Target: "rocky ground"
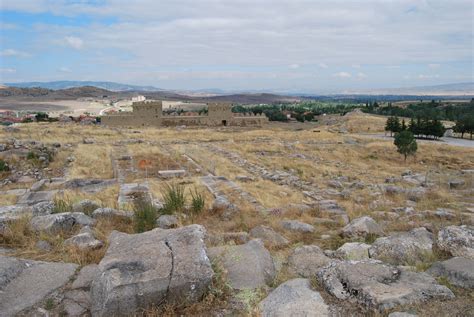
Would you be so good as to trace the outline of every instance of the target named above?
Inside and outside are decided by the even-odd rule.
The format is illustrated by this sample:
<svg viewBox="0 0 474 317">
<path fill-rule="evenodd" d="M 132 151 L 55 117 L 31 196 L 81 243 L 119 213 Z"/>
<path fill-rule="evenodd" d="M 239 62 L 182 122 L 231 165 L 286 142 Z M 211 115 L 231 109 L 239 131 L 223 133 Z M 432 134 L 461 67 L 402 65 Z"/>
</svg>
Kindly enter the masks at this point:
<svg viewBox="0 0 474 317">
<path fill-rule="evenodd" d="M 390 142 L 362 137 L 320 125 L 271 125 L 259 130 L 190 128 L 130 130 L 56 123 L 23 125 L 0 132 L 0 158 L 8 166 L 0 175 L 0 315 L 69 316 L 191 315 L 210 316 L 245 315 L 282 316 L 474 316 L 474 149 L 427 143 L 420 144 L 417 158 L 404 162 Z M 185 204 L 170 213 L 166 191 L 169 186 L 184 188 Z M 196 194 L 203 198 L 202 208 L 197 208 L 192 202 Z"/>
</svg>

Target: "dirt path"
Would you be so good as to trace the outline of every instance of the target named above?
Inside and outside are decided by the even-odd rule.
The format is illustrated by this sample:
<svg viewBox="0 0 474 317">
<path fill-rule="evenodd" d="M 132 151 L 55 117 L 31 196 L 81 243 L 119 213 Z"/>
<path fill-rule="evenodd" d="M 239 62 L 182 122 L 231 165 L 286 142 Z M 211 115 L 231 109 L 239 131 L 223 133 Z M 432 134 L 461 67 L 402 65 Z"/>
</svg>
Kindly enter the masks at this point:
<svg viewBox="0 0 474 317">
<path fill-rule="evenodd" d="M 465 139 L 461 139 L 448 137 L 444 137 L 438 140 L 433 140 L 417 139 L 417 142 L 425 143 L 446 144 L 450 145 L 463 147 L 468 148 L 474 148 L 474 140 Z M 358 136 L 380 139 L 387 140 L 393 140 L 393 138 L 389 136 L 387 136 L 383 134 L 354 134 Z"/>
</svg>

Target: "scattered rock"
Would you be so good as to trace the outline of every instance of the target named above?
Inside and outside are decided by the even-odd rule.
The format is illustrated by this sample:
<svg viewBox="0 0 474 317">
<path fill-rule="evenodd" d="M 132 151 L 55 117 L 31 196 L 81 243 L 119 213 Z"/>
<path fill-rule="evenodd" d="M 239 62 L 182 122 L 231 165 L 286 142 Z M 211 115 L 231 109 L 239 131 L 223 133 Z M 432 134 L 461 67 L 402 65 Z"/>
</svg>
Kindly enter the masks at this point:
<svg viewBox="0 0 474 317">
<path fill-rule="evenodd" d="M 460 258 L 462 257 L 456 257 L 445 261 L 439 262 L 434 263 L 431 268 L 426 272 L 436 277 L 446 277 L 451 284 L 461 287 L 470 289 L 474 289 L 474 259 Z"/>
<path fill-rule="evenodd" d="M 461 226 L 449 226 L 441 229 L 438 234 L 438 247 L 442 250 L 448 252 L 454 256 L 467 257 L 465 258 L 474 259 L 474 226 L 469 226 L 463 225 Z"/>
<path fill-rule="evenodd" d="M 359 237 L 365 237 L 369 235 L 379 236 L 383 234 L 383 230 L 380 225 L 378 225 L 376 221 L 372 218 L 367 216 L 364 216 L 353 220 L 346 226 L 342 230 L 342 235 L 346 237 L 356 238 Z"/>
<path fill-rule="evenodd" d="M 95 210 L 101 207 L 99 203 L 88 199 L 86 199 L 74 204 L 72 207 L 72 211 L 74 212 L 78 212 L 83 213 L 88 215 L 92 214 Z"/>
<path fill-rule="evenodd" d="M 95 209 L 92 213 L 92 217 L 96 219 L 98 218 L 105 217 L 119 217 L 132 218 L 133 216 L 133 212 L 120 210 L 115 209 L 106 207 L 102 208 L 99 208 Z"/>
<path fill-rule="evenodd" d="M 333 262 L 321 270 L 318 274 L 318 279 L 329 293 L 341 300 L 353 300 L 369 308 L 378 310 L 382 312 L 392 309 L 398 306 L 412 304 L 420 304 L 428 300 L 450 299 L 454 298 L 454 294 L 447 287 L 437 284 L 434 278 L 425 273 L 418 273 L 409 271 L 389 265 L 381 263 L 380 261 L 367 260 L 365 261 L 339 261 Z"/>
<path fill-rule="evenodd" d="M 83 144 L 94 144 L 95 142 L 95 140 L 90 138 L 84 138 L 83 140 Z"/>
<path fill-rule="evenodd" d="M 397 265 L 401 265 L 409 263 L 413 263 L 419 260 L 423 260 L 427 256 L 432 254 L 433 239 L 433 235 L 424 228 L 420 227 L 414 229 L 409 232 L 395 233 L 387 237 L 383 237 L 376 239 L 369 250 L 369 254 L 371 258 L 379 259 Z"/>
<path fill-rule="evenodd" d="M 172 215 L 162 215 L 157 219 L 156 224 L 158 228 L 167 229 L 174 228 L 178 227 L 178 219 L 176 216 Z"/>
<path fill-rule="evenodd" d="M 388 317 L 414 317 L 418 316 L 418 315 L 410 313 L 404 312 L 393 312 L 388 315 Z"/>
<path fill-rule="evenodd" d="M 23 311 L 31 308 L 42 301 L 53 292 L 66 284 L 74 274 L 77 267 L 77 264 L 59 263 L 25 260 L 0 255 L 0 316 L 13 316 L 19 314 Z"/>
<path fill-rule="evenodd" d="M 73 283 L 71 287 L 71 289 L 86 289 L 90 287 L 92 282 L 95 277 L 99 272 L 99 268 L 97 264 L 91 264 L 86 266 L 85 266 L 81 269 Z"/>
<path fill-rule="evenodd" d="M 452 179 L 454 180 L 450 180 L 448 183 L 450 189 L 457 189 L 462 188 L 465 184 L 464 180 L 460 179 Z"/>
<path fill-rule="evenodd" d="M 164 230 L 157 229 L 139 234 L 127 234 L 113 231 L 109 238 L 109 247 L 106 254 L 99 264 L 99 271 L 91 286 L 91 312 L 93 316 L 133 315 L 137 310 L 147 308 L 152 305 L 158 305 L 166 301 L 170 303 L 191 303 L 199 300 L 210 285 L 213 274 L 210 262 L 206 254 L 206 250 L 203 239 L 205 235 L 205 228 L 199 225 L 192 225 L 181 228 Z"/>
<path fill-rule="evenodd" d="M 314 227 L 312 225 L 296 220 L 285 220 L 280 222 L 283 228 L 291 231 L 295 231 L 305 233 L 311 233 L 315 231 Z"/>
<path fill-rule="evenodd" d="M 45 201 L 36 204 L 33 206 L 32 207 L 32 212 L 33 216 L 37 216 L 46 215 L 53 213 L 55 206 L 53 202 L 51 201 Z"/>
<path fill-rule="evenodd" d="M 331 259 L 327 257 L 324 253 L 318 246 L 314 245 L 307 245 L 305 246 L 297 247 L 290 255 L 288 259 L 288 264 L 290 272 L 308 278 L 316 275 L 319 270 L 331 262 Z"/>
<path fill-rule="evenodd" d="M 369 259 L 369 250 L 371 246 L 367 244 L 358 242 L 349 242 L 351 243 L 346 243 L 339 248 L 334 252 L 334 257 L 344 260 L 362 260 Z"/>
<path fill-rule="evenodd" d="M 93 225 L 95 220 L 82 213 L 65 213 L 60 213 L 33 217 L 30 222 L 30 227 L 35 231 L 48 231 L 52 232 L 63 231 L 68 231 L 72 229 L 76 225 L 85 226 L 89 226 Z"/>
<path fill-rule="evenodd" d="M 220 262 L 227 272 L 227 277 L 231 286 L 235 289 L 241 290 L 248 289 L 255 289 L 270 284 L 273 280 L 276 274 L 273 259 L 261 240 L 255 239 L 243 245 L 218 247 L 210 248 L 208 254 L 212 260 Z"/>
<path fill-rule="evenodd" d="M 261 239 L 264 243 L 266 245 L 269 247 L 281 247 L 285 246 L 289 244 L 289 240 L 288 240 L 268 226 L 260 225 L 261 226 L 254 227 L 249 233 L 252 238 L 256 238 Z"/>
<path fill-rule="evenodd" d="M 259 307 L 262 317 L 311 316 L 318 317 L 329 316 L 329 311 L 328 307 L 319 293 L 311 289 L 309 280 L 307 279 L 298 278 L 287 281 L 279 286 L 268 295 L 265 299 L 260 302 Z"/>
<path fill-rule="evenodd" d="M 35 247 L 40 250 L 45 251 L 51 251 L 52 249 L 52 247 L 50 243 L 44 240 L 39 240 L 41 241 L 36 242 Z"/>
<path fill-rule="evenodd" d="M 92 230 L 87 227 L 84 227 L 79 234 L 76 235 L 70 238 L 65 240 L 64 243 L 65 246 L 74 246 L 82 250 L 92 250 L 100 248 L 104 245 L 102 241 L 96 239 L 92 231 Z"/>
</svg>

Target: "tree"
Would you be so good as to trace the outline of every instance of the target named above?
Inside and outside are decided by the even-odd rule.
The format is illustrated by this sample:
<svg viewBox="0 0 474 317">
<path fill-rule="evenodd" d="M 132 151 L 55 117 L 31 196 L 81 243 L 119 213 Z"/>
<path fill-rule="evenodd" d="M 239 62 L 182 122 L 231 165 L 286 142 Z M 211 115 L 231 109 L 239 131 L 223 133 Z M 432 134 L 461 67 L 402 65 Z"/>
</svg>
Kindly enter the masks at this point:
<svg viewBox="0 0 474 317">
<path fill-rule="evenodd" d="M 407 130 L 395 134 L 395 138 L 394 143 L 397 147 L 397 151 L 404 156 L 405 162 L 406 160 L 408 155 L 413 155 L 416 153 L 417 149 L 417 143 L 412 132 L 411 132 Z"/>
<path fill-rule="evenodd" d="M 407 127 L 404 118 L 402 121 L 401 127 L 401 131 L 403 131 L 407 130 Z"/>
</svg>

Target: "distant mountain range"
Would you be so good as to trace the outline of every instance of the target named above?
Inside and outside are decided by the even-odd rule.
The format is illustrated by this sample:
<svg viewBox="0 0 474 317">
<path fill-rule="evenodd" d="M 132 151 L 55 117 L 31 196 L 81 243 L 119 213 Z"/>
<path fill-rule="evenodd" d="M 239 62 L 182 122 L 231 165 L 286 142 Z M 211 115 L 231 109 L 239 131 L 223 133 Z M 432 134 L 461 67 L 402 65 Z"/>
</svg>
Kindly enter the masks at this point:
<svg viewBox="0 0 474 317">
<path fill-rule="evenodd" d="M 99 81 L 55 81 L 51 82 L 33 82 L 11 83 L 2 84 L 9 87 L 24 88 L 40 88 L 54 90 L 60 90 L 88 86 L 115 92 L 130 92 L 155 93 L 162 92 L 197 97 L 204 97 L 221 96 L 233 94 L 266 94 L 264 93 L 298 96 L 323 96 L 346 95 L 366 95 L 370 96 L 383 95 L 416 96 L 474 96 L 474 82 L 445 84 L 441 85 L 413 87 L 378 89 L 361 89 L 347 90 L 330 93 L 313 93 L 292 91 L 291 93 L 287 91 L 263 90 L 255 90 L 243 91 L 215 89 L 183 90 L 167 90 L 151 86 L 132 85 L 113 82 Z"/>
<path fill-rule="evenodd" d="M 121 91 L 162 91 L 163 89 L 158 88 L 151 86 L 146 86 L 132 85 L 113 82 L 91 81 L 54 81 L 50 82 L 32 82 L 10 83 L 4 83 L 5 86 L 21 88 L 31 88 L 36 87 L 54 90 L 73 88 L 87 86 L 91 86 L 103 89 L 110 91 L 120 92 Z"/>
</svg>

